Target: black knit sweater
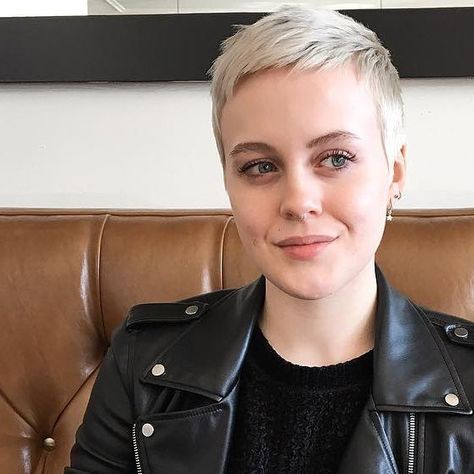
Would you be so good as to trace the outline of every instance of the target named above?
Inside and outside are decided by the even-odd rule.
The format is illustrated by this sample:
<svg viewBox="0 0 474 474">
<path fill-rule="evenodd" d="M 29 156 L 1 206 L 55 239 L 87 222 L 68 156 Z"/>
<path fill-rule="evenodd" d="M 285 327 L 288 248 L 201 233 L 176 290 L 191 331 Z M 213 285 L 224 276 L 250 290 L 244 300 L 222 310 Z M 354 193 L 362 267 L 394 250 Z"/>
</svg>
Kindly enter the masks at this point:
<svg viewBox="0 0 474 474">
<path fill-rule="evenodd" d="M 344 450 L 369 394 L 372 378 L 373 350 L 348 362 L 322 367 L 310 367 L 297 365 L 283 359 L 272 347 L 256 324 L 241 372 L 237 409 L 236 424 L 234 428 L 228 464 L 227 474 L 276 474 L 280 473 L 297 474 L 324 474 L 336 472 Z"/>
</svg>

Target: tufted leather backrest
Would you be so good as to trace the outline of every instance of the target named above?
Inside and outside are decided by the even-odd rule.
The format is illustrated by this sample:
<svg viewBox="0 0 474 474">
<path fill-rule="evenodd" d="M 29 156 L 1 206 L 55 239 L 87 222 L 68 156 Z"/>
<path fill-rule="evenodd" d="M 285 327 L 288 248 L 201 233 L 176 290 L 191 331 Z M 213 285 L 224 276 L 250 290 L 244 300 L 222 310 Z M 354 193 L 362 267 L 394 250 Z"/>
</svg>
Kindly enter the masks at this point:
<svg viewBox="0 0 474 474">
<path fill-rule="evenodd" d="M 60 474 L 69 461 L 69 453 L 99 367 L 109 343 L 112 331 L 121 322 L 132 305 L 143 302 L 170 301 L 213 290 L 240 286 L 256 278 L 259 273 L 244 252 L 230 210 L 148 211 L 0 209 L 0 474 L 38 473 Z M 394 220 L 388 223 L 376 258 L 385 275 L 394 286 L 417 302 L 431 308 L 474 320 L 474 208 L 457 210 L 394 211 Z"/>
</svg>

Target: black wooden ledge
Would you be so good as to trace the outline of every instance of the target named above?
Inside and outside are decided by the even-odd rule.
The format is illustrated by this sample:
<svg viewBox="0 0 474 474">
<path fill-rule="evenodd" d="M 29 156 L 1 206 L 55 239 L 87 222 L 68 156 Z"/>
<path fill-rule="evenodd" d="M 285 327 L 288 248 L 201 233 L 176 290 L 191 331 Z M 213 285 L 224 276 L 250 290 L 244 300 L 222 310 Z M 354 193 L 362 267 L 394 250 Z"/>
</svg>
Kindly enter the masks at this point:
<svg viewBox="0 0 474 474">
<path fill-rule="evenodd" d="M 247 24 L 256 21 L 264 13 L 198 13 L 186 14 L 13 18 L 0 18 L 0 82 L 36 82 L 155 81 L 204 81 L 209 79 L 206 72 L 217 55 L 219 42 L 233 32 L 232 24 Z M 360 21 L 375 31 L 392 54 L 393 61 L 402 77 L 457 77 L 474 76 L 474 7 L 459 8 L 377 9 L 341 11 Z"/>
</svg>

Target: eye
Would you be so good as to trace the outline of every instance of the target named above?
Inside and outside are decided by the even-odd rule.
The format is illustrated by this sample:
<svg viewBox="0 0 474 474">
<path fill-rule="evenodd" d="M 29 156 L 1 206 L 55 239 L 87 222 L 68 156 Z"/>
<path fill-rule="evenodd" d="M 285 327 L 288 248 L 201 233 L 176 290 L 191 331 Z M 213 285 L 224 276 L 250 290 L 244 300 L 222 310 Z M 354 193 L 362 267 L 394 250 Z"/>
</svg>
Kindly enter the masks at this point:
<svg viewBox="0 0 474 474">
<path fill-rule="evenodd" d="M 248 175 L 249 176 L 256 177 L 261 176 L 270 172 L 274 170 L 274 164 L 269 161 L 263 160 L 254 160 L 245 164 L 238 169 L 239 173 Z M 256 172 L 250 172 L 250 170 L 254 170 Z"/>
<path fill-rule="evenodd" d="M 325 156 L 321 161 L 321 163 L 328 161 L 334 166 L 330 167 L 334 171 L 341 171 L 349 166 L 349 162 L 355 161 L 356 154 L 351 154 L 343 150 L 333 150 L 328 152 Z"/>
</svg>

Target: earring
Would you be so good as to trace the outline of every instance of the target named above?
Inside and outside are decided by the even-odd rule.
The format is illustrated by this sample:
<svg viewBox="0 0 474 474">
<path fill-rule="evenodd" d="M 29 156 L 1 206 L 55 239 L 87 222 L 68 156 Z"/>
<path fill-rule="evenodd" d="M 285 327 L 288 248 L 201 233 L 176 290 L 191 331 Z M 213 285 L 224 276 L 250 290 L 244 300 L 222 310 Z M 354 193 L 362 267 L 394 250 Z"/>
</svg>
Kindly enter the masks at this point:
<svg viewBox="0 0 474 474">
<path fill-rule="evenodd" d="M 392 216 L 392 200 L 390 200 L 389 206 L 387 209 L 386 220 L 388 221 L 392 221 L 393 217 Z M 394 196 L 395 199 L 401 199 L 401 197 L 402 195 L 400 190 L 397 195 L 396 193 Z"/>
<path fill-rule="evenodd" d="M 390 199 L 389 207 L 387 208 L 386 221 L 392 221 L 392 203 Z"/>
</svg>

